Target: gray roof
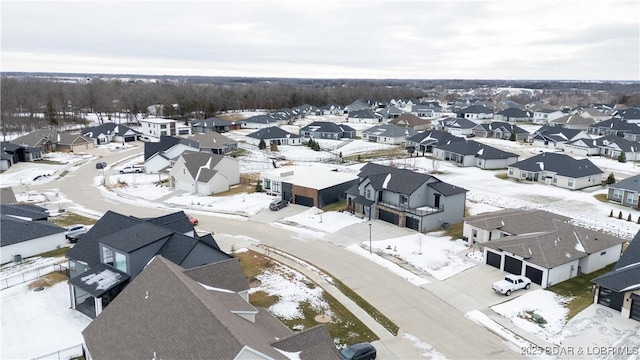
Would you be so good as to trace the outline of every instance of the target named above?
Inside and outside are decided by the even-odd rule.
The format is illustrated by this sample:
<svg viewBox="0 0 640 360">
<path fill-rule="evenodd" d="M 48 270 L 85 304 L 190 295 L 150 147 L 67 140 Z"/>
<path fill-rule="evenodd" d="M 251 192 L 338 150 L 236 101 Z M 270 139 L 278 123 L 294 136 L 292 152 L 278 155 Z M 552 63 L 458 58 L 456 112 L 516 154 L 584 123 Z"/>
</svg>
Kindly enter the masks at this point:
<svg viewBox="0 0 640 360">
<path fill-rule="evenodd" d="M 409 170 L 396 168 L 372 163 L 367 163 L 361 170 L 358 176 L 362 180 L 369 178 L 374 189 L 381 190 L 385 189 L 394 192 L 404 194 L 412 194 L 418 188 L 430 180 L 435 178 L 430 175 L 414 172 Z M 386 187 L 383 187 L 386 181 Z M 387 177 L 390 177 L 387 182 Z"/>
<path fill-rule="evenodd" d="M 439 145 L 441 144 L 435 145 L 438 149 L 462 155 L 473 155 L 478 158 L 485 159 L 505 159 L 513 157 L 518 157 L 518 155 L 516 154 L 500 150 L 478 142 L 470 140 L 471 141 L 464 141 L 454 142 L 447 144 Z"/>
<path fill-rule="evenodd" d="M 625 152 L 640 152 L 640 143 L 628 140 L 616 135 L 611 134 L 595 139 L 596 142 L 599 147 L 617 147 L 621 150 Z"/>
<path fill-rule="evenodd" d="M 235 125 L 236 124 L 240 122 L 222 119 L 215 117 L 205 119 L 201 120 L 196 120 L 191 122 L 191 126 L 194 127 L 196 126 L 201 127 L 209 127 L 213 128 L 221 126 Z"/>
<path fill-rule="evenodd" d="M 154 356 L 158 358 L 234 359 L 245 346 L 273 358 L 286 358 L 272 346 L 280 339 L 288 339 L 293 333 L 265 310 L 256 308 L 245 301 L 235 292 L 211 287 L 207 288 L 193 279 L 180 267 L 158 255 L 127 287 L 82 333 L 91 356 L 97 358 L 138 359 Z M 301 350 L 312 349 L 318 344 L 310 342 Z M 255 322 L 241 316 L 242 313 L 255 316 Z M 319 337 L 307 336 L 308 341 Z"/>
<path fill-rule="evenodd" d="M 535 233 L 504 237 L 484 243 L 485 247 L 514 254 L 524 258 L 529 262 L 545 268 L 549 269 L 586 256 L 603 251 L 624 242 L 624 240 L 604 233 L 580 227 L 561 221 L 552 221 L 553 226 Z"/>
<path fill-rule="evenodd" d="M 466 140 L 462 137 L 452 135 L 447 132 L 438 130 L 427 130 L 407 138 L 407 141 L 423 144 L 446 144 L 452 142 L 462 141 Z"/>
<path fill-rule="evenodd" d="M 583 130 L 562 128 L 545 125 L 533 133 L 533 138 L 555 142 L 566 142 L 571 140 L 578 135 L 583 132 Z"/>
<path fill-rule="evenodd" d="M 508 132 L 512 134 L 527 134 L 529 132 L 516 125 L 504 122 L 491 122 L 489 123 L 480 124 L 477 126 L 488 132 L 492 132 L 498 130 L 504 132 Z"/>
<path fill-rule="evenodd" d="M 144 147 L 144 159 L 145 161 L 157 153 L 166 151 L 177 144 L 183 144 L 193 148 L 196 150 L 199 150 L 199 142 L 183 138 L 171 136 L 161 136 L 159 142 L 145 142 Z"/>
<path fill-rule="evenodd" d="M 400 137 L 404 137 L 404 138 L 418 134 L 417 131 L 410 127 L 407 127 L 395 125 L 378 125 L 380 126 L 375 126 L 366 130 L 362 131 L 363 134 L 395 138 Z"/>
<path fill-rule="evenodd" d="M 331 122 L 319 121 L 315 121 L 303 127 L 299 131 L 317 132 L 322 133 L 336 133 L 341 134 L 345 132 L 356 132 L 356 130 L 349 126 L 345 124 L 338 124 Z"/>
<path fill-rule="evenodd" d="M 556 222 L 567 222 L 571 220 L 570 218 L 543 210 L 504 209 L 499 211 L 489 212 L 463 218 L 466 224 L 485 230 L 494 230 L 498 229 L 510 235 L 522 235 L 544 231 L 553 228 Z"/>
<path fill-rule="evenodd" d="M 42 220 L 34 221 L 20 219 L 13 216 L 2 213 L 0 216 L 0 245 L 2 247 L 22 242 L 65 232 L 65 229 L 57 225 Z"/>
<path fill-rule="evenodd" d="M 632 176 L 613 184 L 608 185 L 609 188 L 618 189 L 622 189 L 632 191 L 637 193 L 640 194 L 640 174 L 638 175 Z"/>
<path fill-rule="evenodd" d="M 126 282 L 130 279 L 130 276 L 107 265 L 103 264 L 99 264 L 81 274 L 69 280 L 69 283 L 87 292 L 94 297 L 100 297 L 117 286 Z"/>
<path fill-rule="evenodd" d="M 578 114 L 569 114 L 550 121 L 551 124 L 567 125 L 571 125 L 588 126 L 596 123 L 595 119 L 588 117 L 583 117 Z"/>
<path fill-rule="evenodd" d="M 634 133 L 638 131 L 640 128 L 637 124 L 628 122 L 623 119 L 619 118 L 612 118 L 594 124 L 589 126 L 589 128 L 604 129 L 608 129 L 620 131 L 626 131 Z"/>
<path fill-rule="evenodd" d="M 470 129 L 475 128 L 478 124 L 470 120 L 463 118 L 447 118 L 445 119 L 437 120 L 437 122 L 441 124 L 441 126 L 448 127 L 446 128 L 466 129 Z"/>
<path fill-rule="evenodd" d="M 0 190 L 0 204 L 12 204 L 17 202 L 15 195 L 11 187 L 1 187 Z"/>
<path fill-rule="evenodd" d="M 194 134 L 188 137 L 189 140 L 195 141 L 199 143 L 199 148 L 218 149 L 224 148 L 226 145 L 233 144 L 237 144 L 237 141 L 231 139 L 219 133 L 213 131 L 203 134 Z"/>
<path fill-rule="evenodd" d="M 448 196 L 466 192 L 469 191 L 465 189 L 451 184 L 440 181 L 439 182 L 429 183 L 428 186 L 432 188 L 436 191 L 440 193 L 445 196 Z"/>
<path fill-rule="evenodd" d="M 611 271 L 592 280 L 592 282 L 604 287 L 620 292 L 632 291 L 640 288 L 640 230 L 622 254 L 619 260 Z"/>
<path fill-rule="evenodd" d="M 379 118 L 380 115 L 377 114 L 372 110 L 368 108 L 367 109 L 363 109 L 359 110 L 349 111 L 348 116 L 350 118 L 362 118 L 364 119 Z"/>
<path fill-rule="evenodd" d="M 129 253 L 146 246 L 154 242 L 162 240 L 167 240 L 174 232 L 168 229 L 145 222 L 140 222 L 140 223 L 121 229 L 113 229 L 116 230 L 112 234 L 105 236 L 100 239 L 100 242 L 123 252 Z"/>
<path fill-rule="evenodd" d="M 142 134 L 139 131 L 132 129 L 124 125 L 112 123 L 107 123 L 94 127 L 89 127 L 83 130 L 82 129 L 82 134 L 87 137 L 93 138 L 97 138 L 101 134 L 110 135 L 121 136 L 127 133 L 138 134 Z"/>
<path fill-rule="evenodd" d="M 313 327 L 302 332 L 296 333 L 284 339 L 277 341 L 272 344 L 275 348 L 291 353 L 296 353 L 300 352 L 300 360 L 333 359 L 340 359 L 339 353 L 335 346 L 334 340 L 330 335 L 326 325 L 321 324 Z"/>
<path fill-rule="evenodd" d="M 28 204 L 5 204 L 3 203 L 0 207 L 0 214 L 7 215 L 11 215 L 28 219 L 33 220 L 47 220 L 49 216 L 47 209 L 36 205 Z"/>
<path fill-rule="evenodd" d="M 249 289 L 249 283 L 243 272 L 239 261 L 237 258 L 229 256 L 229 259 L 185 270 L 184 272 L 191 278 L 198 282 L 209 286 L 231 290 L 237 292 L 245 291 Z"/>
<path fill-rule="evenodd" d="M 252 133 L 246 136 L 257 139 L 264 139 L 266 140 L 292 138 L 300 138 L 300 135 L 290 133 L 276 126 L 271 126 L 273 127 L 264 128 Z"/>
<path fill-rule="evenodd" d="M 544 152 L 508 166 L 526 171 L 535 172 L 535 173 L 545 171 L 555 172 L 559 175 L 574 178 L 579 178 L 587 176 L 602 174 L 604 172 L 600 169 L 588 159 L 582 159 L 578 160 L 568 155 L 552 152 Z"/>
<path fill-rule="evenodd" d="M 279 121 L 272 116 L 270 115 L 257 115 L 251 117 L 244 120 L 243 120 L 246 124 L 246 122 L 250 123 L 267 124 L 273 124 L 271 123 L 277 124 L 278 122 Z"/>
<path fill-rule="evenodd" d="M 620 109 L 617 112 L 617 116 L 619 116 L 624 119 L 633 119 L 635 120 L 640 119 L 640 108 L 634 107 L 628 107 L 630 108 Z"/>
<path fill-rule="evenodd" d="M 497 114 L 511 118 L 531 118 L 532 114 L 528 111 L 513 107 L 510 107 L 495 114 Z"/>
<path fill-rule="evenodd" d="M 215 167 L 225 156 L 211 153 L 200 152 L 190 151 L 186 151 L 180 156 L 185 160 L 185 165 L 191 177 L 199 181 L 207 182 L 211 177 L 207 178 L 209 176 L 213 176 L 212 174 L 204 175 L 202 179 L 196 179 L 201 171 L 201 167 L 206 174 L 207 170 L 213 170 Z"/>
<path fill-rule="evenodd" d="M 483 113 L 488 114 L 492 114 L 493 112 L 491 109 L 483 105 L 472 105 L 467 107 L 460 110 L 459 113 L 474 113 L 478 114 Z"/>
</svg>

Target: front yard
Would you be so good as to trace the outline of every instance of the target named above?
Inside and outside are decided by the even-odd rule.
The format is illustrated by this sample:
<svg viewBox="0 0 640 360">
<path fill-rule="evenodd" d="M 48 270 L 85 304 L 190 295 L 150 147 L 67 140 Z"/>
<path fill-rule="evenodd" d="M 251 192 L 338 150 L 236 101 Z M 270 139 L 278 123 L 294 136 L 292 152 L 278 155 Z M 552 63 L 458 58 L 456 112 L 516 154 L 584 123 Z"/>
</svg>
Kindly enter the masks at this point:
<svg viewBox="0 0 640 360">
<path fill-rule="evenodd" d="M 569 311 L 567 315 L 567 320 L 569 320 L 593 303 L 594 298 L 593 289 L 593 284 L 591 280 L 610 271 L 615 264 L 611 264 L 600 270 L 587 274 L 583 274 L 550 287 L 549 290 L 559 295 L 566 297 L 570 299 L 565 306 Z"/>
</svg>

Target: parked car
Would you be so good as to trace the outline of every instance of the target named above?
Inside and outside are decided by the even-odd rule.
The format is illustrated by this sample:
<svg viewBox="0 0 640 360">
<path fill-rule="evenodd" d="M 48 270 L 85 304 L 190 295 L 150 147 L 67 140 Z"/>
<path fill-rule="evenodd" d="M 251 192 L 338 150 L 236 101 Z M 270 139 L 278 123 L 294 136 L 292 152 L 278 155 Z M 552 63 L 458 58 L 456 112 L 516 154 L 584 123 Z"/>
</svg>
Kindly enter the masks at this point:
<svg viewBox="0 0 640 360">
<path fill-rule="evenodd" d="M 197 224 L 199 223 L 197 219 L 190 215 L 188 215 L 189 220 L 191 224 L 195 226 L 195 225 L 199 225 Z"/>
<path fill-rule="evenodd" d="M 119 173 L 121 174 L 130 173 L 140 173 L 144 172 L 144 166 L 138 165 L 130 165 L 120 169 Z"/>
<path fill-rule="evenodd" d="M 77 239 L 79 236 L 88 232 L 88 228 L 84 225 L 80 224 L 76 224 L 67 227 L 65 233 L 65 237 L 69 242 L 73 243 L 77 242 Z"/>
<path fill-rule="evenodd" d="M 271 202 L 269 206 L 270 210 L 277 211 L 287 206 L 288 204 L 288 202 L 282 199 L 276 199 Z"/>
<path fill-rule="evenodd" d="M 107 164 L 106 162 L 97 162 L 96 165 L 96 169 L 102 169 L 106 168 Z"/>
<path fill-rule="evenodd" d="M 364 360 L 375 359 L 377 355 L 377 352 L 374 346 L 367 342 L 362 342 L 350 345 L 344 348 L 340 351 L 341 357 L 346 360 Z"/>
<path fill-rule="evenodd" d="M 523 276 L 510 274 L 510 275 L 505 276 L 505 279 L 492 283 L 492 289 L 498 293 L 503 294 L 509 296 L 513 291 L 521 289 L 529 289 L 531 285 L 531 280 L 528 278 Z"/>
</svg>

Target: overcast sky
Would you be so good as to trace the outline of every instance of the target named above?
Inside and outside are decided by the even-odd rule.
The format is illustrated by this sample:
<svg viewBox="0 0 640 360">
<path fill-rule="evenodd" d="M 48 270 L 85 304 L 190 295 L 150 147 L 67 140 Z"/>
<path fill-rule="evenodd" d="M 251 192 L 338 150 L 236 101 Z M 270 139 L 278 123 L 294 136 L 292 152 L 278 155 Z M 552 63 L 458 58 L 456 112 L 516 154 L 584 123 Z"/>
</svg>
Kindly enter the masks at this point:
<svg viewBox="0 0 640 360">
<path fill-rule="evenodd" d="M 324 78 L 477 79 L 624 80 L 640 80 L 640 0 L 607 1 L 533 0 L 466 1 L 447 0 L 425 1 L 344 0 L 340 2 L 299 0 L 287 1 L 254 0 L 184 2 L 180 1 L 115 1 L 103 2 L 13 1 L 1 0 L 1 71 L 54 72 Z"/>
</svg>

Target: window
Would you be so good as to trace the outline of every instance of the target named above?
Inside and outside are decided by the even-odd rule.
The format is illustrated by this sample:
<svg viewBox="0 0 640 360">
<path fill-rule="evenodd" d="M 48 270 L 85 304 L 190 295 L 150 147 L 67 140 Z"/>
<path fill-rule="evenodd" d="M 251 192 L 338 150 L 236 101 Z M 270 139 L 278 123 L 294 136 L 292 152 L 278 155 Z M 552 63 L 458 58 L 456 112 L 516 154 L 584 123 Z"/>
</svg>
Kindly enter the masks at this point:
<svg viewBox="0 0 640 360">
<path fill-rule="evenodd" d="M 264 189 L 271 189 L 271 183 L 270 179 L 265 178 L 264 181 Z"/>
<path fill-rule="evenodd" d="M 166 124 L 161 124 L 163 125 L 160 125 L 161 130 L 162 129 L 166 129 L 167 128 Z"/>
<path fill-rule="evenodd" d="M 624 192 L 624 190 L 620 189 L 614 189 L 612 196 L 612 198 L 618 199 L 622 199 Z"/>
<path fill-rule="evenodd" d="M 557 176 L 554 175 L 553 179 L 553 183 L 556 184 L 557 184 Z"/>
<path fill-rule="evenodd" d="M 574 179 L 569 179 L 568 182 L 568 186 L 571 187 L 574 185 Z"/>
<path fill-rule="evenodd" d="M 602 251 L 600 254 L 600 256 L 606 255 L 606 251 Z"/>
<path fill-rule="evenodd" d="M 273 181 L 275 182 L 272 182 L 272 191 L 278 193 L 280 192 L 280 184 L 281 183 Z"/>
<path fill-rule="evenodd" d="M 124 254 L 117 252 L 115 252 L 115 268 L 123 272 L 127 272 L 126 256 Z"/>
<path fill-rule="evenodd" d="M 637 194 L 633 193 L 627 193 L 627 203 L 632 204 L 637 204 L 638 198 Z"/>
<path fill-rule="evenodd" d="M 513 175 L 514 173 L 514 169 L 513 168 L 509 168 L 508 172 L 510 174 L 508 175 Z"/>
<path fill-rule="evenodd" d="M 371 190 L 369 189 L 366 190 L 366 196 L 364 196 L 368 199 L 372 198 L 371 197 Z"/>
<path fill-rule="evenodd" d="M 408 203 L 408 199 L 405 195 L 401 195 L 400 194 L 399 199 L 400 204 L 404 205 Z"/>
<path fill-rule="evenodd" d="M 113 266 L 114 264 L 114 251 L 108 248 L 103 246 L 102 249 L 102 262 L 105 264 Z"/>
<path fill-rule="evenodd" d="M 477 229 L 473 229 L 472 232 L 472 236 L 474 239 L 477 238 L 478 233 Z"/>
</svg>

